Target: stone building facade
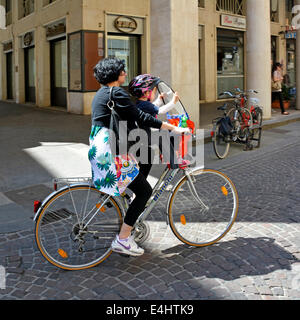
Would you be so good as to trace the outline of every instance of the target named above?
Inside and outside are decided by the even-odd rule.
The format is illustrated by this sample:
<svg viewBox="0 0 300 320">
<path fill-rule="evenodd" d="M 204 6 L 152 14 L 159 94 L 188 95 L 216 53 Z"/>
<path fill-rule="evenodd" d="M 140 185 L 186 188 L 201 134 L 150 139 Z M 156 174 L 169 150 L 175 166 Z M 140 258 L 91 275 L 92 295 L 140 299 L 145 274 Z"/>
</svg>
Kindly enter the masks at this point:
<svg viewBox="0 0 300 320">
<path fill-rule="evenodd" d="M 14 101 L 18 103 L 33 103 L 40 107 L 60 107 L 72 113 L 89 114 L 91 110 L 91 102 L 99 86 L 93 77 L 92 67 L 101 59 L 108 56 L 116 56 L 125 60 L 129 79 L 140 73 L 150 73 L 159 76 L 179 92 L 183 102 L 198 127 L 205 114 L 213 114 L 217 105 L 223 102 L 219 97 L 219 93 L 225 90 L 232 90 L 236 85 L 242 89 L 257 89 L 264 109 L 265 118 L 271 117 L 271 95 L 270 91 L 271 73 L 271 60 L 282 62 L 284 66 L 284 73 L 289 75 L 290 86 L 296 86 L 296 33 L 291 26 L 292 16 L 291 12 L 296 0 L 133 0 L 0 0 L 0 5 L 6 9 L 6 29 L 0 30 L 0 99 Z"/>
</svg>

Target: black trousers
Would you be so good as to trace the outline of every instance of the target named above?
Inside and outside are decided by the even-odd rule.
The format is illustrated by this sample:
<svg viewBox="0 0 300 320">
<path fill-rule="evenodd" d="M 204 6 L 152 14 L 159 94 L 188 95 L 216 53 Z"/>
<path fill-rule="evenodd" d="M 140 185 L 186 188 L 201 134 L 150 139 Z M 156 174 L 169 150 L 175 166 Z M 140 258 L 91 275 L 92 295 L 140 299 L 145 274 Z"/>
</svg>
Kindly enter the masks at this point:
<svg viewBox="0 0 300 320">
<path fill-rule="evenodd" d="M 124 221 L 128 226 L 133 226 L 137 220 L 139 216 L 144 210 L 147 202 L 151 196 L 153 191 L 151 186 L 147 180 L 147 178 L 151 169 L 153 161 L 153 155 L 151 151 L 151 146 L 148 146 L 148 160 L 146 164 L 139 163 L 140 171 L 138 176 L 134 180 L 128 187 L 136 196 L 132 203 L 130 205 L 126 213 Z M 171 168 L 173 169 L 178 168 L 178 165 L 174 164 L 174 159 L 175 155 L 174 150 L 172 143 L 169 147 L 170 156 Z M 161 151 L 162 149 L 161 144 L 159 147 Z"/>
<path fill-rule="evenodd" d="M 124 222 L 129 226 L 133 226 L 137 220 L 139 216 L 143 211 L 147 202 L 152 194 L 152 188 L 147 179 L 152 166 L 151 148 L 149 146 L 148 151 L 148 164 L 139 164 L 140 169 L 139 174 L 134 180 L 128 187 L 136 196 L 130 205 L 127 212 L 125 216 Z"/>
<path fill-rule="evenodd" d="M 272 92 L 272 102 L 276 100 L 279 100 L 280 103 L 281 113 L 284 113 L 285 112 L 283 104 L 283 96 L 281 91 L 277 92 Z"/>
</svg>

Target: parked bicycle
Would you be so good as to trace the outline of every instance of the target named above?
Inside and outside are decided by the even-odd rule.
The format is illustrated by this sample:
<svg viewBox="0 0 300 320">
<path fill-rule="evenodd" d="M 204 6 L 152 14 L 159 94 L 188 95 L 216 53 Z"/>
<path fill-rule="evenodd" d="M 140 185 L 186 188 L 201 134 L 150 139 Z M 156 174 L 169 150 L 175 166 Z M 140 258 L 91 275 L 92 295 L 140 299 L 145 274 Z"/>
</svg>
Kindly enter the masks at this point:
<svg viewBox="0 0 300 320">
<path fill-rule="evenodd" d="M 238 87 L 234 93 L 227 91 L 219 95 L 223 97 L 226 96 L 234 99 L 234 102 L 227 102 L 217 109 L 224 111 L 224 115 L 213 120 L 213 129 L 211 133 L 215 154 L 219 159 L 223 159 L 228 155 L 231 142 L 239 143 L 244 145 L 244 151 L 251 150 L 254 148 L 253 141 L 258 141 L 255 147 L 260 148 L 262 129 L 262 122 L 263 114 L 262 107 L 259 106 L 259 100 L 256 98 L 248 98 L 249 93 L 255 94 L 259 92 L 252 90 L 242 92 Z"/>
<path fill-rule="evenodd" d="M 43 201 L 35 201 L 35 237 L 38 248 L 45 259 L 57 267 L 68 270 L 80 270 L 96 266 L 111 255 L 111 243 L 119 231 L 129 204 L 129 196 L 125 193 L 118 197 L 114 197 L 103 193 L 94 187 L 92 180 L 89 176 L 88 178 L 60 178 L 54 179 L 54 191 Z M 189 246 L 200 247 L 212 245 L 224 237 L 231 228 L 236 218 L 238 210 L 238 196 L 236 188 L 230 179 L 224 173 L 200 167 L 192 167 L 189 163 L 184 163 L 174 170 L 169 163 L 153 188 L 153 192 L 144 211 L 139 217 L 133 229 L 132 234 L 136 242 L 141 243 L 147 239 L 150 233 L 150 227 L 146 219 L 153 210 L 164 193 L 169 192 L 166 208 L 162 213 L 175 236 L 181 241 Z M 174 112 L 169 113 L 170 122 L 180 118 L 182 125 L 188 124 L 187 113 L 180 101 L 176 103 Z M 164 99 L 166 104 L 171 99 L 174 92 L 164 82 L 158 85 L 158 94 L 165 93 Z M 182 143 L 181 153 L 185 153 L 185 148 Z"/>
</svg>

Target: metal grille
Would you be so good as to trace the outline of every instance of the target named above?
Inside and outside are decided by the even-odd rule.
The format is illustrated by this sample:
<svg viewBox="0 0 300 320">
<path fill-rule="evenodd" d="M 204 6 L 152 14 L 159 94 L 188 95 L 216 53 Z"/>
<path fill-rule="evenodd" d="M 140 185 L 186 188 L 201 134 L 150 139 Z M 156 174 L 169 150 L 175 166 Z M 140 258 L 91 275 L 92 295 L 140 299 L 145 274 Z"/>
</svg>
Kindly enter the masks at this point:
<svg viewBox="0 0 300 320">
<path fill-rule="evenodd" d="M 220 11 L 233 14 L 241 15 L 245 15 L 245 0 L 217 0 L 216 3 L 216 7 L 217 11 Z"/>
</svg>

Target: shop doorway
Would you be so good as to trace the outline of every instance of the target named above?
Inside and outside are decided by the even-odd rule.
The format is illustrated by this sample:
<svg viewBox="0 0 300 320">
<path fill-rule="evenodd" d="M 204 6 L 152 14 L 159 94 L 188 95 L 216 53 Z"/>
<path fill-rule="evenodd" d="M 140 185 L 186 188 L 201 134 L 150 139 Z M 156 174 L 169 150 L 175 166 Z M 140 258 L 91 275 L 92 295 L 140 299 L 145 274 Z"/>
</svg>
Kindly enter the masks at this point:
<svg viewBox="0 0 300 320">
<path fill-rule="evenodd" d="M 13 56 L 12 52 L 8 52 L 10 53 L 6 53 L 6 70 L 7 88 L 7 99 L 13 99 Z"/>
<path fill-rule="evenodd" d="M 56 40 L 50 41 L 50 55 L 51 85 L 51 106 L 67 107 L 67 56 L 66 37 Z"/>
<path fill-rule="evenodd" d="M 35 77 L 35 62 L 34 47 L 24 48 L 25 70 L 25 101 L 35 103 L 36 101 Z"/>
<path fill-rule="evenodd" d="M 128 86 L 131 79 L 132 79 L 136 76 L 141 73 L 141 43 L 140 36 L 132 36 L 108 35 L 107 43 L 108 57 L 115 57 L 125 61 L 126 70 L 127 74 L 126 82 L 123 86 Z"/>
</svg>

